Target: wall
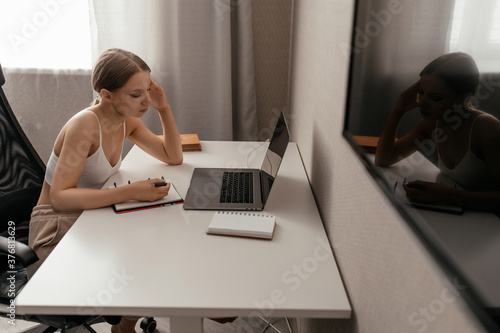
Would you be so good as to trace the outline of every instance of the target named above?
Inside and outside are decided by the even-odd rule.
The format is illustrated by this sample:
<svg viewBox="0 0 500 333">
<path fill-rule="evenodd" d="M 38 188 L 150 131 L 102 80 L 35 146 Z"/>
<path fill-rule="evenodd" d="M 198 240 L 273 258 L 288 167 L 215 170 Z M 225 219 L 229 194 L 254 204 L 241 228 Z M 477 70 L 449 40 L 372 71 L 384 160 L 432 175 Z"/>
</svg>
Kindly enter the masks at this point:
<svg viewBox="0 0 500 333">
<path fill-rule="evenodd" d="M 258 125 L 259 130 L 258 139 L 263 141 L 270 138 L 274 124 L 279 113 L 288 102 L 289 61 L 290 57 L 290 44 L 292 0 L 252 0 L 253 45 L 255 69 L 255 84 L 257 105 Z"/>
<path fill-rule="evenodd" d="M 446 279 L 385 198 L 352 151 L 342 136 L 348 69 L 348 59 L 341 46 L 350 42 L 353 8 L 353 0 L 294 0 L 290 101 L 291 112 L 289 116 L 293 140 L 298 144 L 318 206 L 334 251 L 353 309 L 352 320 L 299 320 L 301 332 L 476 332 L 480 331 L 461 298 L 451 293 Z"/>
</svg>

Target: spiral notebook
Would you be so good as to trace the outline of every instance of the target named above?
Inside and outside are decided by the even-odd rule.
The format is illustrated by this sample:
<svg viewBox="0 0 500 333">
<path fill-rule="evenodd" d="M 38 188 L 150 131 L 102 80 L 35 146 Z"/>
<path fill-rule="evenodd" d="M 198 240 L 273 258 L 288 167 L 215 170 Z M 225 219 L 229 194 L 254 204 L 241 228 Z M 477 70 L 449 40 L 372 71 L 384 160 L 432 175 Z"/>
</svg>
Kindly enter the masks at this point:
<svg viewBox="0 0 500 333">
<path fill-rule="evenodd" d="M 208 227 L 207 234 L 225 235 L 271 239 L 273 238 L 276 222 L 275 216 L 258 213 L 250 213 L 230 211 L 219 211 L 214 214 Z"/>
</svg>

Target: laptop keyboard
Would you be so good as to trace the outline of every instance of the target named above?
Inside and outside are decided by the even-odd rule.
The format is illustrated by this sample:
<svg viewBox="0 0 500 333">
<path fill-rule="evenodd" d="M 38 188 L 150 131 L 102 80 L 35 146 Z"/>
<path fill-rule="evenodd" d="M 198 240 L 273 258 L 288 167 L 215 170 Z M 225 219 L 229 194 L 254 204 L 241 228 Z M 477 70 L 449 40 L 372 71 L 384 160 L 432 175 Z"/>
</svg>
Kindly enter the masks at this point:
<svg viewBox="0 0 500 333">
<path fill-rule="evenodd" d="M 220 203 L 253 203 L 253 172 L 229 172 L 225 171 L 223 175 L 222 188 L 221 186 Z"/>
</svg>

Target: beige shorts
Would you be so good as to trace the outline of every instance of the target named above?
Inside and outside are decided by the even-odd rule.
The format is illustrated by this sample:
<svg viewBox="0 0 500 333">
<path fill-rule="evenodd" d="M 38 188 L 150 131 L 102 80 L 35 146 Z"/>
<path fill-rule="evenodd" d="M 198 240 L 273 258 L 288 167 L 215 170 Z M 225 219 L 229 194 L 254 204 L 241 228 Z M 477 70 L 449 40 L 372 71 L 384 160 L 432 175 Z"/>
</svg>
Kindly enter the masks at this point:
<svg viewBox="0 0 500 333">
<path fill-rule="evenodd" d="M 30 266 L 29 275 L 31 276 L 45 260 L 78 218 L 82 212 L 61 212 L 57 213 L 53 211 L 51 205 L 40 205 L 33 208 L 31 216 L 29 230 L 29 245 L 35 252 L 40 259 L 34 265 Z M 142 317 L 130 316 L 125 316 L 126 320 L 136 321 Z"/>
<path fill-rule="evenodd" d="M 53 211 L 51 205 L 40 205 L 34 207 L 31 216 L 29 230 L 29 245 L 35 252 L 40 259 L 29 269 L 31 276 L 45 260 L 78 218 L 82 212 L 59 212 L 57 213 Z"/>
</svg>

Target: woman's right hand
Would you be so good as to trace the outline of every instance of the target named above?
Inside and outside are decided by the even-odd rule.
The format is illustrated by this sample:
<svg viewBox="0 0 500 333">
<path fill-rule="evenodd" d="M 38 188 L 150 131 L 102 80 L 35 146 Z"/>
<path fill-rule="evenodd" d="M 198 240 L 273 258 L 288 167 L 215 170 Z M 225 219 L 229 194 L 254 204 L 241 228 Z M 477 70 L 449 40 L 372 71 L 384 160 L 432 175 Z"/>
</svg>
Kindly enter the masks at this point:
<svg viewBox="0 0 500 333">
<path fill-rule="evenodd" d="M 379 138 L 375 156 L 375 165 L 385 167 L 394 164 L 412 153 L 418 149 L 415 139 L 421 139 L 424 132 L 423 126 L 419 123 L 409 132 L 399 139 L 396 138 L 399 124 L 405 113 L 419 106 L 418 97 L 421 90 L 420 81 L 417 81 L 401 93 L 397 101 L 391 111 L 386 124 Z"/>
<path fill-rule="evenodd" d="M 154 184 L 157 183 L 164 183 L 164 180 L 157 178 L 156 179 L 146 180 L 134 182 L 130 184 L 130 193 L 132 193 L 132 199 L 139 201 L 155 201 L 160 199 L 167 195 L 169 191 L 170 187 L 170 182 L 165 186 L 161 186 L 155 187 Z"/>
<path fill-rule="evenodd" d="M 412 85 L 402 92 L 399 97 L 395 105 L 393 110 L 401 115 L 401 116 L 407 112 L 419 106 L 418 97 L 419 89 L 420 91 L 419 81 L 418 81 Z"/>
</svg>

